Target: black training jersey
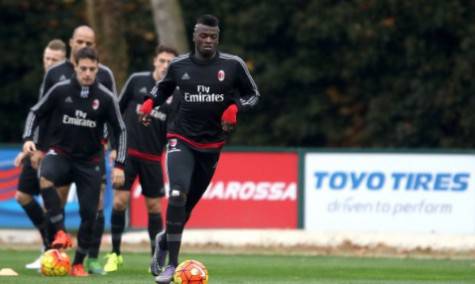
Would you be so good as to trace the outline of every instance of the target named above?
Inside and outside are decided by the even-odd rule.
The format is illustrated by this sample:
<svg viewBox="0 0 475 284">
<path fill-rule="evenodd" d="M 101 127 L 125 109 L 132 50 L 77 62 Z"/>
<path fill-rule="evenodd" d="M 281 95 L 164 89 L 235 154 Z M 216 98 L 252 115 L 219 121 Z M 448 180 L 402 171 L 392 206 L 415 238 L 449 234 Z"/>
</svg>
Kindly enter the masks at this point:
<svg viewBox="0 0 475 284">
<path fill-rule="evenodd" d="M 74 68 L 74 64 L 69 60 L 65 60 L 50 67 L 44 76 L 39 95 L 39 99 L 54 85 L 59 82 L 70 79 L 74 76 L 75 72 Z M 102 64 L 99 64 L 99 69 L 97 75 L 97 81 L 103 85 L 108 89 L 114 94 L 117 94 L 115 79 L 113 74 L 111 70 L 106 66 Z"/>
<path fill-rule="evenodd" d="M 69 157 L 82 160 L 97 160 L 102 158 L 103 148 L 101 141 L 103 137 L 103 126 L 105 122 L 111 126 L 114 134 L 118 139 L 118 147 L 117 164 L 124 164 L 126 152 L 126 134 L 125 125 L 121 117 L 116 96 L 101 84 L 96 81 L 92 86 L 82 87 L 74 76 L 73 78 L 56 84 L 46 92 L 40 101 L 32 107 L 27 119 L 23 136 L 24 140 L 32 140 L 32 131 L 40 121 L 46 119 L 50 121 L 49 141 L 50 145 L 49 149 L 62 153 Z"/>
<path fill-rule="evenodd" d="M 257 102 L 260 95 L 256 85 L 242 59 L 237 56 L 223 53 L 218 53 L 212 60 L 203 61 L 199 60 L 192 54 L 186 54 L 175 58 L 170 65 L 166 77 L 158 83 L 151 94 L 155 104 L 160 105 L 177 89 L 179 93 L 179 105 L 173 121 L 169 126 L 167 133 L 167 138 L 177 138 L 186 142 L 196 149 L 218 150 L 223 146 L 227 134 L 222 130 L 221 121 L 221 116 L 224 110 L 231 104 L 236 103 L 240 111 L 253 107 Z"/>
<path fill-rule="evenodd" d="M 152 72 L 139 72 L 131 75 L 126 82 L 121 92 L 119 100 L 120 111 L 123 115 L 127 130 L 128 155 L 133 157 L 151 161 L 159 162 L 161 157 L 162 150 L 166 144 L 166 127 L 167 115 L 169 114 L 171 106 L 171 100 L 168 100 L 162 107 L 153 109 L 151 116 L 151 125 L 145 126 L 139 121 L 137 112 L 146 97 L 150 92 L 156 83 Z"/>
<path fill-rule="evenodd" d="M 49 89 L 57 83 L 70 79 L 75 76 L 74 64 L 69 60 L 64 60 L 50 67 L 44 76 L 43 81 L 40 88 L 39 101 Z M 96 80 L 102 84 L 114 94 L 117 94 L 115 79 L 113 74 L 111 70 L 105 65 L 99 64 L 99 68 Z M 39 125 L 38 137 L 35 139 L 39 148 L 43 150 L 48 147 L 48 143 L 47 139 L 48 135 L 49 121 L 43 120 Z M 104 136 L 108 136 L 105 133 Z"/>
</svg>

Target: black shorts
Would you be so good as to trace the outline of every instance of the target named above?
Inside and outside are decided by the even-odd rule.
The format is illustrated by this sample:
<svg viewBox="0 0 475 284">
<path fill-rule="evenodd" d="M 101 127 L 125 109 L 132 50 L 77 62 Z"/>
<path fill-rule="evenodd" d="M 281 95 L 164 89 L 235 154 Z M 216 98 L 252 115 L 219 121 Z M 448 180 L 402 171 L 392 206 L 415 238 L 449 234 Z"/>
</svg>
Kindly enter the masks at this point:
<svg viewBox="0 0 475 284">
<path fill-rule="evenodd" d="M 23 164 L 19 178 L 18 185 L 18 191 L 31 195 L 39 195 L 40 193 L 38 174 L 37 170 L 31 166 L 31 161 L 29 155 L 22 160 Z"/>
<path fill-rule="evenodd" d="M 204 152 L 194 149 L 186 143 L 178 139 L 173 143 L 169 143 L 167 147 L 167 162 L 168 174 L 170 185 L 170 191 L 177 190 L 187 194 L 186 209 L 188 213 L 190 212 L 199 201 L 209 185 L 216 169 L 220 154 L 219 152 Z"/>
<path fill-rule="evenodd" d="M 131 157 L 127 157 L 124 170 L 125 176 L 125 180 L 124 187 L 117 190 L 123 190 L 130 191 L 135 179 L 138 177 L 142 188 L 142 193 L 145 197 L 152 198 L 161 197 L 165 196 L 165 192 L 163 179 L 162 168 L 160 163 L 148 161 Z"/>
<path fill-rule="evenodd" d="M 101 179 L 102 175 L 100 167 L 100 163 L 88 161 L 75 160 L 60 154 L 47 154 L 42 161 L 40 167 L 39 176 L 45 178 L 54 183 L 55 186 L 58 186 L 71 183 L 72 182 L 76 183 L 78 198 L 82 198 L 78 195 L 88 196 L 91 198 L 91 202 L 94 202 L 97 194 L 97 201 L 100 193 Z"/>
</svg>

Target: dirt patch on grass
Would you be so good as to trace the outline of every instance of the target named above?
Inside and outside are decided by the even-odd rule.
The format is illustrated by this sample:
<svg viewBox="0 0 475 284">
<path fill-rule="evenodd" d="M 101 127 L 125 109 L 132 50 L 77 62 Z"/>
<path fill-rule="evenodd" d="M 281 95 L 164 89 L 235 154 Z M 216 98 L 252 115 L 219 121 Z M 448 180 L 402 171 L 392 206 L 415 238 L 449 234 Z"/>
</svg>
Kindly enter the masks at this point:
<svg viewBox="0 0 475 284">
<path fill-rule="evenodd" d="M 308 238 L 298 242 L 284 241 L 290 239 L 295 240 L 298 236 L 291 235 L 285 236 L 284 240 L 264 239 L 257 241 L 247 235 L 245 239 L 252 239 L 254 242 L 241 242 L 233 243 L 216 241 L 220 240 L 228 240 L 240 236 L 226 234 L 213 238 L 208 235 L 209 231 L 204 231 L 203 235 L 199 233 L 194 235 L 190 233 L 183 243 L 182 251 L 190 253 L 242 254 L 320 255 L 327 256 L 387 257 L 406 258 L 471 259 L 475 259 L 475 241 L 470 238 L 451 237 L 434 238 L 425 242 L 419 241 L 427 239 L 418 235 L 418 239 L 410 238 L 412 244 L 417 244 L 409 246 L 404 242 L 393 236 L 393 240 L 386 236 L 376 239 L 370 239 L 359 236 L 353 238 L 334 235 L 319 235 L 312 238 L 313 242 L 309 242 Z M 12 231 L 0 231 L 0 247 L 18 250 L 40 250 L 41 244 L 38 234 L 34 231 L 10 230 Z M 150 250 L 150 246 L 146 232 L 133 232 L 124 235 L 122 247 L 122 251 L 139 252 L 146 252 Z M 106 234 L 103 238 L 101 252 L 111 252 L 110 235 Z M 448 246 L 443 244 L 458 244 L 455 246 Z M 266 237 L 271 235 L 266 232 Z M 282 235 L 282 231 L 276 233 Z M 207 242 L 202 240 L 210 240 Z"/>
</svg>

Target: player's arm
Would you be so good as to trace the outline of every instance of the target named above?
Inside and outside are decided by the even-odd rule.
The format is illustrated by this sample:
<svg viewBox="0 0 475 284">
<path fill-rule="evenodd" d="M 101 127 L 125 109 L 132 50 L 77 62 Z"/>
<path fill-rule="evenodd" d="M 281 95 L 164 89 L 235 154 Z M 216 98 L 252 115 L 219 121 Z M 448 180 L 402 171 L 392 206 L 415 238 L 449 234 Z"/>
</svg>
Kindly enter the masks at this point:
<svg viewBox="0 0 475 284">
<path fill-rule="evenodd" d="M 119 104 L 120 112 L 123 114 L 127 108 L 128 105 L 133 97 L 133 91 L 136 79 L 135 81 L 134 77 L 136 77 L 132 74 L 127 80 L 121 91 L 121 92 L 119 96 Z"/>
<path fill-rule="evenodd" d="M 114 75 L 111 69 L 106 66 L 101 64 L 100 67 L 102 69 L 106 72 L 107 76 L 106 75 L 103 79 L 101 76 L 101 80 L 100 83 L 102 84 L 115 95 L 117 95 L 117 91 L 116 82 Z"/>
<path fill-rule="evenodd" d="M 240 58 L 236 57 L 238 63 L 236 70 L 236 82 L 240 97 L 238 104 L 239 111 L 244 111 L 249 109 L 253 107 L 257 104 L 260 97 L 260 94 L 258 90 L 257 86 L 252 77 L 244 61 Z"/>
<path fill-rule="evenodd" d="M 45 73 L 45 74 L 42 81 L 39 94 L 38 100 L 39 102 L 47 92 L 53 87 L 55 83 L 54 82 L 52 73 L 50 69 Z"/>
<path fill-rule="evenodd" d="M 161 106 L 173 93 L 176 87 L 177 83 L 174 73 L 174 64 L 172 63 L 168 68 L 166 76 L 156 84 L 150 93 L 148 97 L 144 102 L 139 110 L 139 119 L 145 124 L 149 123 L 148 117 L 154 106 Z"/>
<path fill-rule="evenodd" d="M 124 174 L 123 170 L 126 156 L 126 129 L 125 124 L 120 113 L 119 107 L 117 99 L 113 96 L 111 96 L 111 100 L 108 107 L 107 112 L 107 122 L 111 127 L 114 135 L 117 139 L 117 155 L 115 160 L 114 169 L 112 174 L 113 184 L 115 188 L 122 186 L 124 182 Z"/>
<path fill-rule="evenodd" d="M 135 80 L 133 79 L 134 75 L 131 75 L 126 82 L 120 93 L 118 101 L 120 112 L 123 116 L 127 108 L 127 107 L 131 100 L 133 95 L 134 82 Z M 117 156 L 117 146 L 118 148 L 117 142 L 118 142 L 115 136 L 114 135 L 110 135 L 109 139 L 111 151 L 110 159 L 114 161 Z M 107 130 L 107 124 L 105 124 L 105 130 Z"/>
<path fill-rule="evenodd" d="M 109 90 L 116 96 L 117 95 L 117 91 L 115 78 L 113 73 L 111 69 L 106 66 L 101 64 L 100 68 L 105 71 L 106 76 L 102 78 L 100 83 L 106 87 Z M 109 133 L 109 125 L 105 122 L 103 129 L 103 144 L 105 145 L 105 149 L 107 149 L 107 143 L 109 140 L 112 146 L 110 147 L 113 148 L 113 144 L 117 142 L 115 142 L 115 137 Z"/>
<path fill-rule="evenodd" d="M 38 103 L 31 108 L 26 120 L 23 135 L 24 144 L 23 147 L 23 152 L 30 154 L 36 151 L 36 147 L 33 141 L 34 129 L 38 126 L 39 121 L 51 113 L 54 108 L 57 95 L 57 85 L 56 85 L 48 91 L 40 100 Z"/>
<path fill-rule="evenodd" d="M 164 122 L 166 123 L 174 113 L 174 112 L 178 107 L 178 102 L 179 100 L 175 98 L 179 95 L 174 94 L 178 91 L 175 91 L 166 101 L 166 102 L 161 105 L 159 109 L 160 112 L 166 115 L 164 116 L 166 117 Z"/>
<path fill-rule="evenodd" d="M 152 90 L 149 97 L 153 99 L 154 105 L 159 106 L 161 106 L 173 93 L 176 87 L 176 82 L 174 78 L 170 75 L 167 75 L 172 73 L 168 72 L 166 77 L 162 80 L 158 82 L 154 88 Z"/>
<path fill-rule="evenodd" d="M 246 65 L 242 59 L 236 56 L 237 63 L 235 77 L 236 75 L 236 88 L 238 89 L 240 97 L 236 102 L 228 106 L 223 113 L 221 117 L 221 122 L 222 128 L 225 132 L 229 132 L 233 131 L 237 123 L 237 115 L 238 111 L 245 111 L 255 106 L 259 99 L 260 95 L 258 91 L 257 86 L 254 81 Z"/>
</svg>

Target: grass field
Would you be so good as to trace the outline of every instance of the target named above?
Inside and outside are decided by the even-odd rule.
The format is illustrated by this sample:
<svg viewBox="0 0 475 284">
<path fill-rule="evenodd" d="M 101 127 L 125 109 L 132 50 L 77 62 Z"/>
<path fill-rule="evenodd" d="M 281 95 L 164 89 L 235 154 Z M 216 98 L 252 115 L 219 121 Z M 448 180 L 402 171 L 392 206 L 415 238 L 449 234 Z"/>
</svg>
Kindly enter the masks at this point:
<svg viewBox="0 0 475 284">
<path fill-rule="evenodd" d="M 335 284 L 368 284 L 379 283 L 383 284 L 438 283 L 442 284 L 475 283 L 475 261 L 467 260 L 394 259 L 386 258 L 365 258 L 347 257 L 262 255 L 198 254 L 184 254 L 181 259 L 190 258 L 202 261 L 207 267 L 210 273 L 210 284 L 217 284 L 269 284 L 273 283 L 288 284 L 302 283 Z M 14 277 L 0 277 L 0 283 L 98 283 L 154 283 L 153 279 L 147 272 L 149 257 L 147 253 L 125 253 L 125 263 L 122 270 L 116 273 L 107 275 L 83 278 L 63 277 L 44 277 L 33 271 L 24 269 L 24 264 L 37 257 L 37 251 L 28 251 L 10 250 L 2 248 L 0 252 L 0 268 L 11 267 L 21 275 Z"/>
</svg>

